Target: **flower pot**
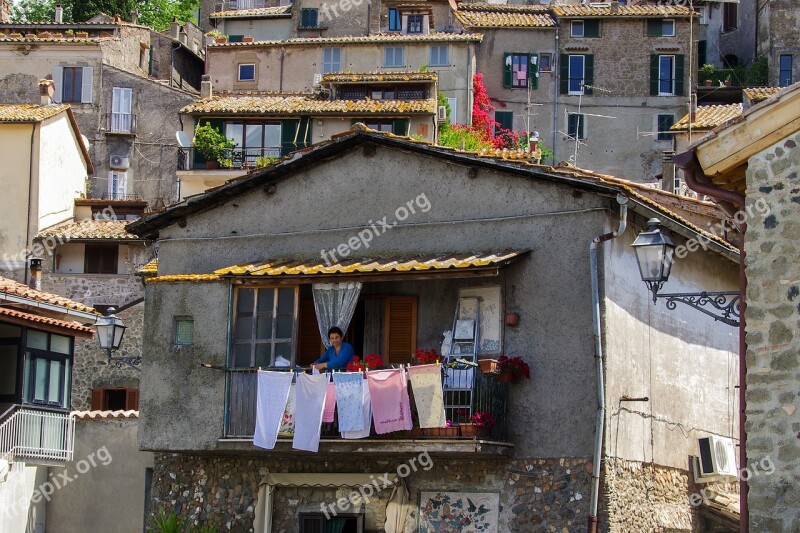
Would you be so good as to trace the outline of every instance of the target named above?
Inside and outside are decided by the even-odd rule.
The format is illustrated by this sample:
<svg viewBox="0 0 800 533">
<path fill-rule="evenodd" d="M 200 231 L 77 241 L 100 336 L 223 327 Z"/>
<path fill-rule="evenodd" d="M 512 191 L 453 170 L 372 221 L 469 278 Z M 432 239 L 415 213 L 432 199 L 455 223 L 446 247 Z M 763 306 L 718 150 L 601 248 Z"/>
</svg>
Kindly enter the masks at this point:
<svg viewBox="0 0 800 533">
<path fill-rule="evenodd" d="M 498 361 L 494 359 L 479 359 L 478 363 L 482 373 L 487 374 L 500 374 L 500 365 Z"/>
<path fill-rule="evenodd" d="M 52 38 L 52 34 L 49 32 L 45 32 L 40 32 L 38 35 L 39 38 L 44 39 L 48 39 Z"/>
<path fill-rule="evenodd" d="M 462 424 L 459 426 L 461 437 L 484 437 L 489 434 L 490 428 L 483 426 L 478 426 L 473 423 L 468 424 Z"/>
<path fill-rule="evenodd" d="M 430 437 L 437 437 L 441 438 L 456 437 L 459 435 L 459 430 L 458 426 L 451 426 L 453 427 L 435 428 L 426 428 L 422 430 L 424 435 Z"/>
<path fill-rule="evenodd" d="M 19 39 L 23 37 L 23 36 L 21 33 L 13 32 L 9 34 L 8 33 L 8 38 L 17 39 Z"/>
<path fill-rule="evenodd" d="M 705 81 L 704 79 L 703 85 L 707 87 L 711 87 L 713 83 L 714 82 L 710 79 L 706 79 Z"/>
<path fill-rule="evenodd" d="M 219 169 L 220 167 L 220 163 L 216 160 L 209 160 L 207 161 L 206 162 L 206 169 Z"/>
<path fill-rule="evenodd" d="M 519 381 L 520 375 L 515 373 L 510 370 L 505 369 L 500 372 L 497 378 L 498 381 L 510 383 L 515 383 Z"/>
<path fill-rule="evenodd" d="M 84 38 L 82 39 L 88 38 L 88 32 L 75 32 L 75 37 L 78 38 Z"/>
<path fill-rule="evenodd" d="M 516 327 L 519 323 L 519 314 L 515 312 L 507 312 L 505 315 L 505 322 L 507 326 L 512 327 Z"/>
<path fill-rule="evenodd" d="M 411 438 L 418 438 L 423 435 L 422 434 L 422 430 L 419 426 L 415 425 L 416 426 L 413 426 L 411 430 L 406 431 L 406 437 Z"/>
<path fill-rule="evenodd" d="M 242 38 L 242 42 L 245 43 L 250 43 L 254 42 L 254 37 L 250 36 L 245 36 Z"/>
<path fill-rule="evenodd" d="M 228 37 L 220 37 L 215 39 L 215 42 L 219 44 L 223 44 L 228 42 Z"/>
</svg>

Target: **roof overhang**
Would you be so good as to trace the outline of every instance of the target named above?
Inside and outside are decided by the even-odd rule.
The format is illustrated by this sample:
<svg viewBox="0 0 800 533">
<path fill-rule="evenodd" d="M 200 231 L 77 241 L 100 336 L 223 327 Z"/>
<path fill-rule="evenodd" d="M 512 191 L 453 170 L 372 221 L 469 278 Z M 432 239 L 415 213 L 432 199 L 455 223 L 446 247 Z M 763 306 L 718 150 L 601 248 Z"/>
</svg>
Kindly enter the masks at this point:
<svg viewBox="0 0 800 533">
<path fill-rule="evenodd" d="M 43 331 L 75 337 L 92 338 L 94 334 L 93 328 L 76 323 L 28 313 L 15 309 L 0 307 L 0 322 L 13 324 Z"/>
<path fill-rule="evenodd" d="M 94 322 L 98 317 L 100 313 L 89 313 L 46 302 L 38 301 L 34 299 L 23 297 L 6 292 L 0 291 L 0 301 L 5 301 L 10 303 L 21 304 L 27 306 L 52 312 L 59 313 Z"/>
</svg>

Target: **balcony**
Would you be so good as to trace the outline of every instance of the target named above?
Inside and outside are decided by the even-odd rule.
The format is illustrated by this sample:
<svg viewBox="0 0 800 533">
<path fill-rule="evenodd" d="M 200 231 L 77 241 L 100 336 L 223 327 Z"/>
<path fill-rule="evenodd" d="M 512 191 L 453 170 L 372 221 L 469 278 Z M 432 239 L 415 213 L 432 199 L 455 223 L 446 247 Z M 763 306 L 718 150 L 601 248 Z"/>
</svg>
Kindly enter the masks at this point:
<svg viewBox="0 0 800 533">
<path fill-rule="evenodd" d="M 741 88 L 742 87 L 762 87 L 768 85 L 768 72 L 766 69 L 766 64 L 754 63 L 751 67 L 737 66 L 730 68 L 726 68 L 702 69 L 697 72 L 697 86 L 716 87 L 724 86 Z"/>
<path fill-rule="evenodd" d="M 105 132 L 108 134 L 117 135 L 136 135 L 137 119 L 137 115 L 122 113 L 108 113 L 104 115 Z"/>
<path fill-rule="evenodd" d="M 227 1 L 218 2 L 215 6 L 215 12 L 219 12 L 233 10 L 238 10 L 255 9 L 267 7 L 267 3 L 266 0 L 225 0 Z M 280 5 L 284 5 L 282 1 Z"/>
<path fill-rule="evenodd" d="M 260 158 L 281 158 L 281 147 L 266 147 L 264 148 L 236 148 L 232 150 L 223 158 L 223 162 L 231 164 L 221 167 L 226 170 L 245 170 L 252 169 L 257 167 L 257 160 Z M 213 169 L 215 170 L 220 168 L 219 162 L 215 161 L 209 161 L 204 157 L 194 148 L 179 148 L 178 153 L 177 170 L 184 171 Z"/>
<path fill-rule="evenodd" d="M 12 461 L 19 460 L 35 464 L 58 465 L 72 460 L 74 448 L 74 418 L 70 413 L 14 405 L 0 419 L 0 457 L 6 458 Z"/>
<path fill-rule="evenodd" d="M 484 374 L 477 368 L 456 370 L 442 369 L 446 418 L 453 423 L 449 428 L 415 430 L 378 435 L 373 430 L 369 438 L 355 440 L 345 440 L 340 437 L 337 421 L 322 424 L 320 447 L 320 452 L 335 453 L 384 454 L 388 452 L 415 452 L 423 441 L 427 449 L 433 452 L 455 452 L 500 455 L 508 454 L 513 446 L 508 440 L 507 410 L 510 384 L 496 380 L 494 376 Z M 249 369 L 230 370 L 229 374 L 229 387 L 225 437 L 219 441 L 226 450 L 252 450 L 252 440 L 255 428 L 257 386 L 257 374 Z M 461 425 L 471 419 L 472 414 L 480 411 L 491 413 L 497 423 L 486 435 L 478 436 L 470 435 Z M 291 437 L 279 437 L 275 452 L 291 452 Z M 411 408 L 416 418 L 413 396 L 413 391 L 409 388 L 412 393 Z"/>
</svg>

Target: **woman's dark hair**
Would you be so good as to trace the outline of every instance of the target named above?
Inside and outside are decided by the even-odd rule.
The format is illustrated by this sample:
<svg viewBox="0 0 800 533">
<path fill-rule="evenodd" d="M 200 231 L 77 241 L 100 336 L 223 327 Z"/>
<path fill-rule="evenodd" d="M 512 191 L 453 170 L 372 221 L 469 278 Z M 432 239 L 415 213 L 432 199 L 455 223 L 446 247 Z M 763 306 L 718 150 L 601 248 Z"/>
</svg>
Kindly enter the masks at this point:
<svg viewBox="0 0 800 533">
<path fill-rule="evenodd" d="M 333 334 L 335 333 L 339 335 L 339 336 L 343 338 L 343 334 L 342 330 L 338 327 L 334 326 L 335 327 L 331 327 L 328 331 L 328 338 Z"/>
</svg>

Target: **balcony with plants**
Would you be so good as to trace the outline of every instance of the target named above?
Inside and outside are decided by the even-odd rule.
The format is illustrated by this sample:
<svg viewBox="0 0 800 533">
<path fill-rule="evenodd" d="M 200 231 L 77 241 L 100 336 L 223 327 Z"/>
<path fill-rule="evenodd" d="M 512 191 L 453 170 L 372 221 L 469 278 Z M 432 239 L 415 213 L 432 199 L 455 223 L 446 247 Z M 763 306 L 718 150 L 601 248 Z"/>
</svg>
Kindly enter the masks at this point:
<svg viewBox="0 0 800 533">
<path fill-rule="evenodd" d="M 767 59 L 763 57 L 753 62 L 749 67 L 738 65 L 727 68 L 718 68 L 711 64 L 704 64 L 698 71 L 696 80 L 699 87 L 720 87 L 724 86 L 741 88 L 742 87 L 762 87 L 768 85 L 768 68 Z"/>
</svg>

